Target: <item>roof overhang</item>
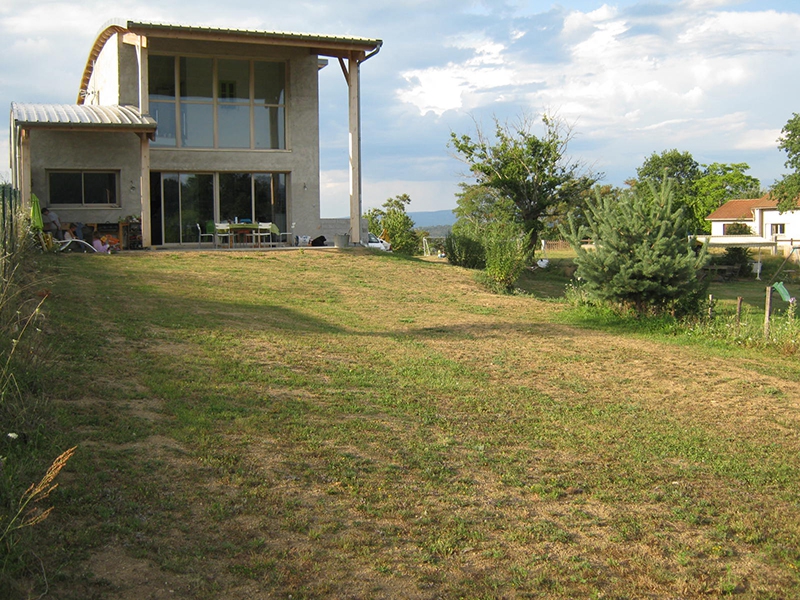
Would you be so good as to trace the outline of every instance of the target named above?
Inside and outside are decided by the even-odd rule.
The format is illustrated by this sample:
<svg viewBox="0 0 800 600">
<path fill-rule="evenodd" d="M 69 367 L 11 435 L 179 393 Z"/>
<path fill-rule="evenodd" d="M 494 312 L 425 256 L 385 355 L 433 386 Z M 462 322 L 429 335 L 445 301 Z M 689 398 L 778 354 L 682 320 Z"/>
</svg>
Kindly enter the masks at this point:
<svg viewBox="0 0 800 600">
<path fill-rule="evenodd" d="M 251 30 L 225 29 L 127 21 L 113 21 L 105 24 L 97 36 L 86 63 L 81 81 L 77 104 L 82 104 L 92 75 L 94 64 L 108 40 L 116 34 L 133 34 L 138 36 L 154 38 L 181 39 L 215 42 L 231 42 L 288 47 L 307 48 L 310 54 L 354 60 L 362 62 L 379 52 L 383 42 L 379 39 Z"/>
<path fill-rule="evenodd" d="M 136 107 L 113 105 L 108 106 L 60 104 L 33 104 L 11 103 L 11 119 L 15 129 L 36 129 L 88 131 L 110 131 L 114 132 L 127 131 L 154 135 L 157 125 L 155 119 L 148 115 L 142 115 Z"/>
</svg>

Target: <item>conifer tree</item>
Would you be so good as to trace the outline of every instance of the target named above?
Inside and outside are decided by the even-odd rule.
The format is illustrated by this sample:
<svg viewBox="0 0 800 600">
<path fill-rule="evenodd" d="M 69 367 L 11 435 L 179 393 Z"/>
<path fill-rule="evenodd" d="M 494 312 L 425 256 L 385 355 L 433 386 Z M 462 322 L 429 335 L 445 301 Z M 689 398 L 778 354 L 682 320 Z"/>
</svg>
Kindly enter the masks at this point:
<svg viewBox="0 0 800 600">
<path fill-rule="evenodd" d="M 639 315 L 664 312 L 683 313 L 697 310 L 704 289 L 696 274 L 708 259 L 704 248 L 699 247 L 688 236 L 691 224 L 684 206 L 675 207 L 671 181 L 666 179 L 657 187 L 650 181 L 648 191 L 634 190 L 617 199 L 599 196 L 586 202 L 585 225 L 578 225 L 572 217 L 561 232 L 576 251 L 577 276 L 584 282 L 585 290 L 591 297 L 635 310 Z M 581 243 L 587 238 L 593 243 L 589 248 Z"/>
</svg>

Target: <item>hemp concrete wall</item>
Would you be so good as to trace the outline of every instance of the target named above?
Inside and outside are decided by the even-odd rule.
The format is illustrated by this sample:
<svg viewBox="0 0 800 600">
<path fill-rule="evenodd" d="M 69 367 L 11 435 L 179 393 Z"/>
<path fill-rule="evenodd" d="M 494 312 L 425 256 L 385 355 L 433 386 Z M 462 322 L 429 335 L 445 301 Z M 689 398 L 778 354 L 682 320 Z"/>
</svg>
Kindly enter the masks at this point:
<svg viewBox="0 0 800 600">
<path fill-rule="evenodd" d="M 216 43 L 150 38 L 148 54 L 165 54 L 277 60 L 286 61 L 287 67 L 286 114 L 286 150 L 210 149 L 179 149 L 150 147 L 150 171 L 183 172 L 287 172 L 287 228 L 291 234 L 315 237 L 321 233 L 320 215 L 318 58 L 307 50 L 291 48 L 280 48 L 250 44 Z"/>
<path fill-rule="evenodd" d="M 96 60 L 89 83 L 85 100 L 85 104 L 105 105 L 131 105 L 139 108 L 139 68 L 136 48 L 130 44 L 123 43 L 121 36 L 117 35 L 107 42 Z"/>
<path fill-rule="evenodd" d="M 31 133 L 31 172 L 32 192 L 38 196 L 43 206 L 51 206 L 57 213 L 62 223 L 73 222 L 94 223 L 117 222 L 123 217 L 141 214 L 140 163 L 141 140 L 137 134 L 121 132 L 109 133 L 45 130 L 33 129 Z M 100 208 L 96 206 L 64 205 L 60 204 L 50 205 L 49 200 L 50 196 L 48 171 L 61 169 L 81 171 L 98 170 L 118 172 L 118 206 Z"/>
<path fill-rule="evenodd" d="M 85 105 L 112 105 L 119 104 L 119 74 L 118 70 L 119 60 L 117 43 L 107 43 L 96 60 L 84 100 Z"/>
</svg>

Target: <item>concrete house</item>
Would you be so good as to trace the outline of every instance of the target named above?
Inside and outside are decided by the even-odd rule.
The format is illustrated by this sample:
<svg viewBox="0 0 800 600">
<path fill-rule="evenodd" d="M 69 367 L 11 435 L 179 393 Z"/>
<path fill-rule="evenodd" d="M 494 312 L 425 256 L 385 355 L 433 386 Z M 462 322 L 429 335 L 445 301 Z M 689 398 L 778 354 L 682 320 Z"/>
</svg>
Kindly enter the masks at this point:
<svg viewBox="0 0 800 600">
<path fill-rule="evenodd" d="M 11 104 L 11 152 L 12 182 L 27 200 L 34 192 L 42 204 L 55 210 L 62 221 L 99 224 L 136 223 L 144 247 L 210 243 L 211 236 L 200 237 L 218 222 L 272 222 L 288 238 L 348 233 L 356 244 L 364 237 L 361 221 L 360 65 L 379 51 L 382 41 L 370 39 L 129 22 L 109 22 L 99 33 L 89 53 L 74 105 Z M 330 58 L 339 61 L 349 93 L 349 121 L 351 190 L 349 231 L 330 231 L 320 217 L 319 115 L 318 74 Z"/>
</svg>

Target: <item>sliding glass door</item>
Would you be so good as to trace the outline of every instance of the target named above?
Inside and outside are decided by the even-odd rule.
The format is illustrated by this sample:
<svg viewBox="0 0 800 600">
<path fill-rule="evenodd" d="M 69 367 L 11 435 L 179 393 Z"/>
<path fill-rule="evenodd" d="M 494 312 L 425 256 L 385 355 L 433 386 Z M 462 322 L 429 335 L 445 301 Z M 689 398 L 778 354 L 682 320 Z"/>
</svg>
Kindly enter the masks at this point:
<svg viewBox="0 0 800 600">
<path fill-rule="evenodd" d="M 219 173 L 220 217 L 222 221 L 235 222 L 271 222 L 277 225 L 281 232 L 286 231 L 287 216 L 286 205 L 286 173 Z"/>
<path fill-rule="evenodd" d="M 287 208 L 286 189 L 287 173 L 172 173 L 152 172 L 150 216 L 151 224 L 151 243 L 156 246 L 167 244 L 184 244 L 198 241 L 198 223 L 203 233 L 210 231 L 210 222 L 273 222 L 282 233 L 287 231 Z"/>
<path fill-rule="evenodd" d="M 205 232 L 208 222 L 214 221 L 214 195 L 213 174 L 163 173 L 152 173 L 151 178 L 151 240 L 154 245 L 198 242 L 198 223 Z"/>
</svg>

